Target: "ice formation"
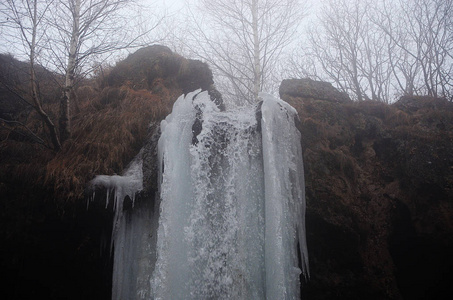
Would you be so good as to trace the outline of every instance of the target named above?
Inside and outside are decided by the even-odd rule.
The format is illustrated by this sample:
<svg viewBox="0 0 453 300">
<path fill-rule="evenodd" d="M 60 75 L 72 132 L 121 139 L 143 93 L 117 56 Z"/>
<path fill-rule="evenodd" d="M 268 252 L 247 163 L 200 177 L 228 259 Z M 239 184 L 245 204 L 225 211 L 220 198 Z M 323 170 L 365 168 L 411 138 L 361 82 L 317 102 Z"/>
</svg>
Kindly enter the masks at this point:
<svg viewBox="0 0 453 300">
<path fill-rule="evenodd" d="M 134 204 L 136 195 L 136 194 L 143 189 L 143 173 L 142 168 L 143 162 L 142 157 L 142 153 L 140 152 L 129 165 L 124 172 L 123 175 L 114 175 L 110 176 L 106 175 L 97 175 L 90 183 L 93 187 L 100 186 L 104 187 L 106 190 L 106 208 L 109 206 L 110 194 L 113 194 L 113 209 L 115 213 L 114 220 L 114 233 L 116 232 L 120 223 L 120 219 L 122 215 L 124 201 L 128 196 Z M 94 199 L 96 190 L 94 187 L 91 199 Z"/>
<path fill-rule="evenodd" d="M 157 227 L 157 221 L 154 215 L 151 203 L 147 202 L 140 203 L 139 208 L 126 211 L 123 210 L 124 202 L 128 197 L 134 206 L 137 193 L 143 190 L 142 153 L 141 151 L 130 164 L 122 175 L 112 175 L 114 176 L 100 175 L 96 176 L 91 182 L 95 194 L 96 187 L 102 187 L 106 189 L 106 207 L 109 207 L 109 201 L 112 195 L 113 200 L 114 218 L 113 217 L 112 247 L 114 247 L 114 261 L 112 283 L 112 299 L 149 299 L 149 283 L 155 259 L 155 249 L 152 248 L 153 242 L 153 238 L 150 234 L 150 228 Z M 94 193 L 90 199 L 94 199 Z"/>
<path fill-rule="evenodd" d="M 158 143 L 160 208 L 156 213 L 149 201 L 141 201 L 138 207 L 123 213 L 123 201 L 128 195 L 133 201 L 136 193 L 142 189 L 142 162 L 140 154 L 122 176 L 97 176 L 92 184 L 102 185 L 115 194 L 114 267 L 112 299 L 300 299 L 300 274 L 308 275 L 308 258 L 305 240 L 305 193 L 300 134 L 295 126 L 296 112 L 290 105 L 268 94 L 261 94 L 262 103 L 259 109 L 221 112 L 211 100 L 207 92 L 195 91 L 179 98 L 175 103 L 172 112 L 161 124 L 162 133 Z"/>
<path fill-rule="evenodd" d="M 307 264 L 308 260 L 304 228 L 305 202 L 302 156 L 299 131 L 295 127 L 296 111 L 286 103 L 267 94 L 262 94 L 261 119 L 257 120 L 255 110 L 247 111 L 220 112 L 210 100 L 207 92 L 195 92 L 177 100 L 172 113 L 162 124 L 162 135 L 159 142 L 161 208 L 157 240 L 157 261 L 151 281 L 151 294 L 156 299 L 300 299 L 299 274 L 308 272 Z M 195 138 L 192 128 L 195 118 L 199 118 L 202 125 L 200 133 Z M 298 262 L 298 249 L 301 250 L 301 267 Z"/>
</svg>

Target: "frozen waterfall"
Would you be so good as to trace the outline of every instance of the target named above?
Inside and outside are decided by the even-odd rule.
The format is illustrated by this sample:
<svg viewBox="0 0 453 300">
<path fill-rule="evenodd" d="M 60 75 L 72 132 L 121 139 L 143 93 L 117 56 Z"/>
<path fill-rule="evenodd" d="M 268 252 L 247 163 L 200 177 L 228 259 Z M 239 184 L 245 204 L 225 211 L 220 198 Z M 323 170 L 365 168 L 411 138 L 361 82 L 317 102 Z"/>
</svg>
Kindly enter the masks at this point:
<svg viewBox="0 0 453 300">
<path fill-rule="evenodd" d="M 305 203 L 303 168 L 300 135 L 294 124 L 297 113 L 290 105 L 267 94 L 262 94 L 261 117 L 258 121 L 256 111 L 220 112 L 205 92 L 195 92 L 177 100 L 170 115 L 161 124 L 162 133 L 159 144 L 161 206 L 157 240 L 157 261 L 151 281 L 151 293 L 155 299 L 300 299 L 299 274 L 308 272 L 308 260 L 304 227 Z M 197 134 L 193 129 L 197 117 L 202 131 Z"/>
<path fill-rule="evenodd" d="M 161 135 L 158 143 L 159 193 L 156 209 L 145 201 L 128 212 L 123 212 L 122 200 L 127 195 L 134 200 L 134 193 L 142 189 L 140 173 L 141 153 L 123 176 L 100 176 L 93 181 L 115 191 L 114 252 L 113 299 L 300 299 L 300 275 L 308 277 L 308 257 L 305 239 L 305 192 L 300 133 L 295 126 L 297 111 L 285 102 L 270 95 L 260 94 L 263 103 L 257 109 L 221 112 L 211 100 L 207 92 L 195 91 L 179 98 L 174 104 L 172 113 L 161 123 Z"/>
</svg>

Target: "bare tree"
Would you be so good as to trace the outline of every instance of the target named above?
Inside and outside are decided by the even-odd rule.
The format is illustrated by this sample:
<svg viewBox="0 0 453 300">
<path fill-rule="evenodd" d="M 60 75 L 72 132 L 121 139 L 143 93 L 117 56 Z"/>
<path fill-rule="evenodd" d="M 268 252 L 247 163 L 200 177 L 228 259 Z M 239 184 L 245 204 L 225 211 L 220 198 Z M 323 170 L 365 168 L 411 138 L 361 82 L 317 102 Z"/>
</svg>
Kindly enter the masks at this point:
<svg viewBox="0 0 453 300">
<path fill-rule="evenodd" d="M 58 46 L 51 48 L 55 62 L 65 75 L 65 79 L 61 101 L 59 123 L 61 140 L 64 141 L 71 136 L 70 115 L 70 103 L 77 104 L 75 90 L 76 77 L 86 70 L 87 63 L 95 59 L 99 61 L 99 57 L 113 53 L 119 50 L 140 46 L 144 44 L 142 38 L 158 25 L 158 21 L 147 27 L 142 23 L 138 23 L 136 19 L 124 12 L 128 8 L 138 3 L 134 0 L 57 0 L 54 7 L 56 13 L 49 16 L 48 20 L 54 30 L 50 33 L 54 36 L 48 38 L 52 40 L 52 44 Z"/>
<path fill-rule="evenodd" d="M 387 44 L 389 61 L 395 85 L 395 89 L 399 91 L 397 94 L 412 95 L 416 92 L 416 80 L 420 71 L 420 64 L 417 58 L 417 51 L 412 44 L 414 43 L 409 32 L 405 27 L 407 22 L 413 22 L 413 20 L 406 19 L 414 17 L 404 13 L 401 3 L 388 1 L 385 0 L 381 2 L 380 10 L 376 10 L 371 19 L 390 39 Z M 410 52 L 404 49 L 412 49 Z"/>
<path fill-rule="evenodd" d="M 392 53 L 391 57 L 396 79 L 399 80 L 399 84 L 405 94 L 426 94 L 436 97 L 441 96 L 446 97 L 451 96 L 453 59 L 452 55 L 453 45 L 453 28 L 452 24 L 453 14 L 453 2 L 442 0 L 399 0 L 397 7 L 388 0 L 382 0 L 386 9 L 380 10 L 380 20 L 376 23 L 381 25 L 381 29 L 389 36 L 397 51 Z M 400 77 L 405 78 L 405 87 L 402 83 Z"/>
<path fill-rule="evenodd" d="M 273 78 L 276 74 L 276 66 L 283 50 L 292 41 L 300 21 L 305 14 L 304 6 L 297 0 L 233 0 L 229 1 L 215 0 L 200 0 L 199 10 L 203 16 L 203 23 L 199 22 L 196 16 L 192 15 L 196 29 L 190 31 L 192 40 L 188 42 L 194 55 L 210 63 L 214 72 L 225 85 L 223 93 L 233 98 L 239 103 L 254 102 L 261 90 L 268 89 L 274 84 Z"/>
<path fill-rule="evenodd" d="M 425 94 L 433 96 L 451 97 L 452 85 L 453 58 L 451 54 L 453 49 L 453 2 L 442 0 L 401 0 L 397 1 L 385 0 L 376 1 L 362 0 L 325 0 L 318 21 L 309 34 L 309 45 L 300 55 L 307 56 L 302 60 L 293 58 L 291 62 L 290 74 L 303 73 L 311 77 L 332 81 L 343 91 L 349 93 L 352 98 L 359 100 L 371 99 L 386 102 L 392 101 L 392 98 L 405 94 Z"/>
<path fill-rule="evenodd" d="M 389 80 L 390 74 L 387 43 L 388 38 L 375 24 L 370 21 L 370 13 L 373 7 L 372 1 L 364 0 L 329 0 L 324 3 L 317 23 L 309 30 L 309 49 L 303 54 L 313 59 L 309 64 L 310 68 L 316 70 L 316 77 L 333 81 L 342 91 L 347 92 L 355 99 L 361 101 L 367 99 L 373 99 L 387 102 L 389 98 Z M 307 65 L 299 67 L 306 69 Z"/>
<path fill-rule="evenodd" d="M 59 139 L 54 141 L 58 145 L 71 137 L 71 114 L 70 109 L 73 102 L 77 106 L 75 87 L 78 78 L 82 77 L 91 71 L 90 63 L 94 61 L 98 63 L 121 50 L 144 45 L 150 43 L 148 35 L 159 23 L 159 18 L 155 22 L 145 21 L 138 15 L 133 15 L 132 7 L 140 7 L 135 0 L 45 0 L 41 1 L 29 0 L 7 0 L 0 8 L 2 15 L 2 27 L 11 41 L 16 43 L 16 49 L 24 51 L 29 57 L 32 69 L 35 63 L 35 59 L 39 56 L 40 63 L 64 75 L 62 86 L 63 91 L 60 103 L 59 132 Z M 56 128 L 49 118 L 45 117 L 40 105 L 35 105 L 36 109 L 56 132 Z M 33 7 L 37 8 L 36 15 L 33 15 Z M 17 32 L 21 38 L 18 44 Z M 31 77 L 36 76 L 31 71 Z"/>
<path fill-rule="evenodd" d="M 36 58 L 41 49 L 40 45 L 43 40 L 44 34 L 46 29 L 46 25 L 44 19 L 50 8 L 53 0 L 43 1 L 33 0 L 29 1 L 23 0 L 7 0 L 3 4 L 2 9 L 2 13 L 6 14 L 8 35 L 18 35 L 21 43 L 26 50 L 29 60 L 29 90 L 27 96 L 22 95 L 6 84 L 2 81 L 6 88 L 17 95 L 20 99 L 29 104 L 34 108 L 41 118 L 48 129 L 50 137 L 54 150 L 60 150 L 61 146 L 56 127 L 54 123 L 43 108 L 42 102 L 38 88 L 36 73 Z M 31 104 L 25 97 L 31 98 Z M 27 128 L 28 131 L 32 131 Z"/>
</svg>

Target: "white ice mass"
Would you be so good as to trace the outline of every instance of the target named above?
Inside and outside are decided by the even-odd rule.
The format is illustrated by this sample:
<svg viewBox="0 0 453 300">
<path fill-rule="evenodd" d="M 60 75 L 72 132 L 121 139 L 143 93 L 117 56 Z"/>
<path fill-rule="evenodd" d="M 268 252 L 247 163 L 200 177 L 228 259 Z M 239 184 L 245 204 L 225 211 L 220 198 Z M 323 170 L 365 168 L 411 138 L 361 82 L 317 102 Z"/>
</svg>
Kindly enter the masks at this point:
<svg viewBox="0 0 453 300">
<path fill-rule="evenodd" d="M 195 91 L 179 98 L 175 103 L 172 112 L 161 124 L 161 136 L 158 143 L 159 191 L 158 212 L 145 205 L 133 209 L 142 211 L 129 214 L 127 221 L 122 211 L 122 198 L 142 189 L 138 172 L 127 173 L 122 177 L 97 177 L 95 181 L 115 190 L 116 224 L 113 287 L 112 299 L 300 299 L 300 275 L 308 277 L 308 257 L 305 236 L 305 192 L 300 132 L 295 127 L 297 112 L 289 104 L 268 94 L 261 94 L 262 106 L 251 110 L 219 111 L 206 92 Z"/>
<path fill-rule="evenodd" d="M 300 134 L 295 125 L 296 111 L 286 103 L 267 94 L 262 94 L 261 119 L 257 121 L 256 110 L 244 111 L 220 112 L 210 99 L 207 92 L 190 94 L 177 100 L 172 113 L 162 124 L 162 135 L 159 141 L 159 150 L 161 170 L 160 196 L 162 201 L 157 240 L 157 260 L 151 282 L 151 293 L 155 299 L 300 299 L 299 274 L 308 272 L 308 258 L 305 240 L 305 192 Z M 194 142 L 192 127 L 197 116 L 197 109 L 202 112 L 198 116 L 201 120 L 202 127 Z M 298 243 L 301 250 L 302 271 L 298 263 Z"/>
</svg>

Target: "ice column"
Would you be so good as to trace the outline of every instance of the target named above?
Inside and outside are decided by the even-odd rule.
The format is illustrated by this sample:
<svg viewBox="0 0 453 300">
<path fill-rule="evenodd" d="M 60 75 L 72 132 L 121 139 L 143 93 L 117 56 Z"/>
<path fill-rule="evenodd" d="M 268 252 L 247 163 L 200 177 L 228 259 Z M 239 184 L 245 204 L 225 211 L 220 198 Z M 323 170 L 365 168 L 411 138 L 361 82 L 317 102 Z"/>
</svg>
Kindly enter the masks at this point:
<svg viewBox="0 0 453 300">
<path fill-rule="evenodd" d="M 262 94 L 261 119 L 257 120 L 255 110 L 245 111 L 220 112 L 210 100 L 207 92 L 196 91 L 178 99 L 174 105 L 172 114 L 161 123 L 162 135 L 159 141 L 160 187 L 161 204 L 157 242 L 157 260 L 151 280 L 151 294 L 154 299 L 298 299 L 300 295 L 299 274 L 308 274 L 308 258 L 305 240 L 305 200 L 302 155 L 299 131 L 295 128 L 296 111 L 288 104 L 267 94 Z M 201 132 L 193 133 L 192 127 L 197 117 L 201 126 Z M 303 263 L 299 267 L 299 254 Z"/>
</svg>

